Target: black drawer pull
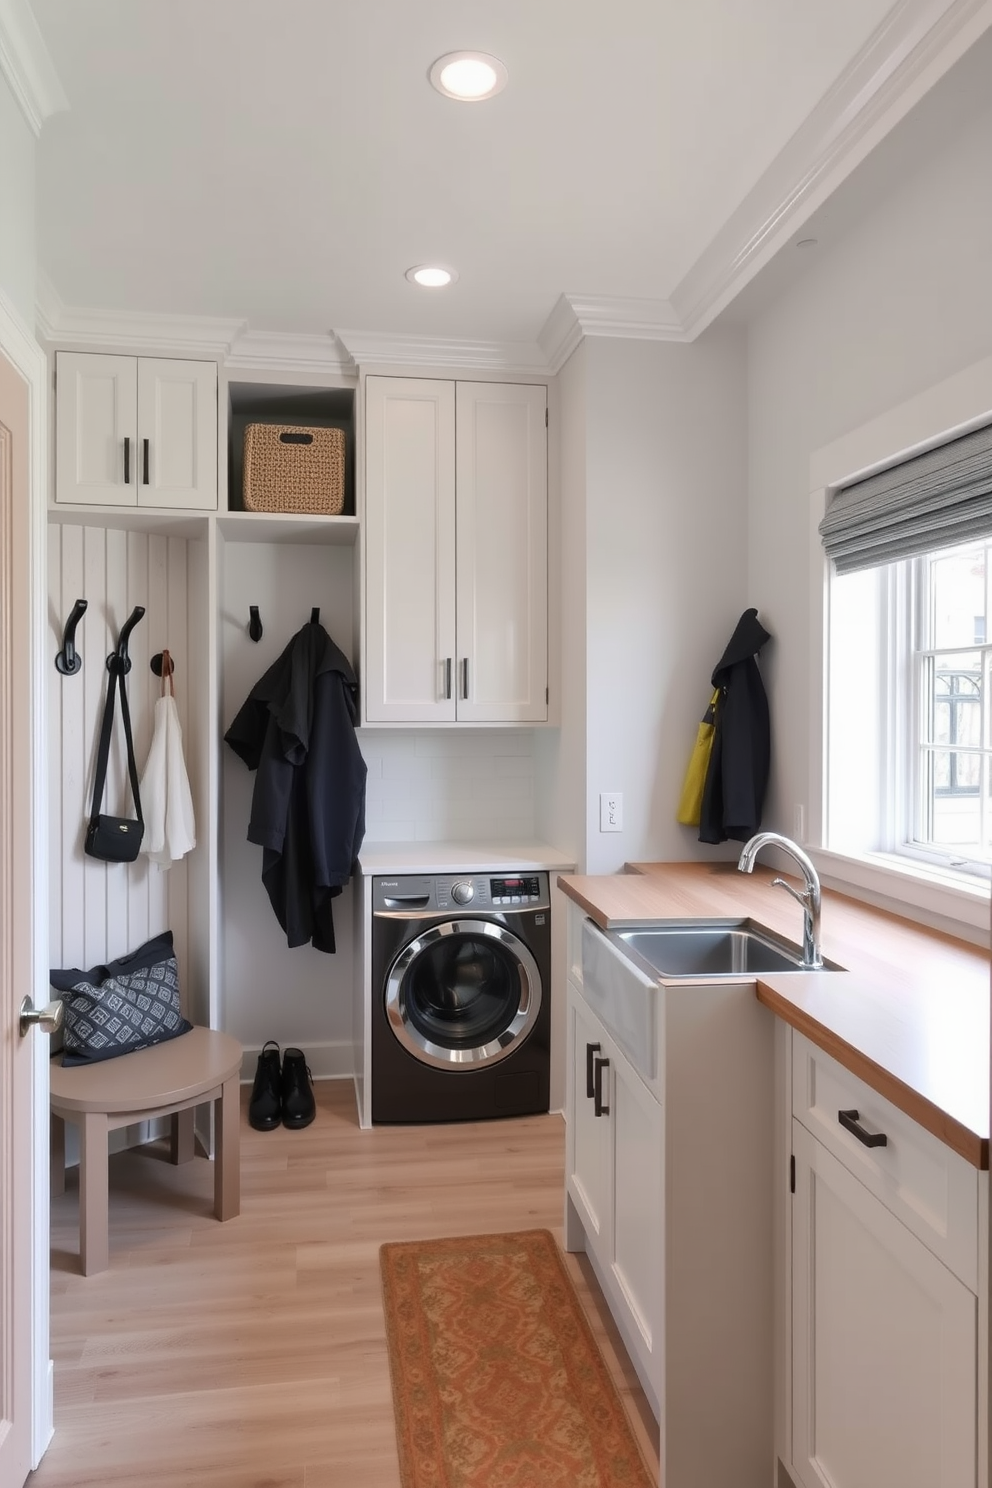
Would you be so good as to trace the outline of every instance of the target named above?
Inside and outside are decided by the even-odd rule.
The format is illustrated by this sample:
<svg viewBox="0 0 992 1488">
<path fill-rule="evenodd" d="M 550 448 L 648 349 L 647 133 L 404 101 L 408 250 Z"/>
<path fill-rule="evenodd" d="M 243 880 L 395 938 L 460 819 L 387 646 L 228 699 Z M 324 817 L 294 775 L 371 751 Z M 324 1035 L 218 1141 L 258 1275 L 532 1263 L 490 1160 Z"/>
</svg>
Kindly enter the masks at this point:
<svg viewBox="0 0 992 1488">
<path fill-rule="evenodd" d="M 588 1099 L 594 1098 L 594 1078 L 593 1069 L 595 1056 L 601 1049 L 601 1043 L 586 1043 L 586 1064 L 587 1086 L 586 1095 Z"/>
<path fill-rule="evenodd" d="M 594 1113 L 596 1117 L 610 1114 L 610 1109 L 608 1105 L 604 1104 L 602 1088 L 602 1076 L 603 1070 L 609 1068 L 610 1060 L 601 1057 L 596 1060 L 594 1074 Z"/>
<path fill-rule="evenodd" d="M 865 1130 L 859 1123 L 859 1113 L 857 1109 L 838 1111 L 838 1120 L 841 1125 L 852 1134 L 864 1145 L 870 1148 L 887 1146 L 887 1135 L 883 1133 L 871 1133 Z"/>
</svg>

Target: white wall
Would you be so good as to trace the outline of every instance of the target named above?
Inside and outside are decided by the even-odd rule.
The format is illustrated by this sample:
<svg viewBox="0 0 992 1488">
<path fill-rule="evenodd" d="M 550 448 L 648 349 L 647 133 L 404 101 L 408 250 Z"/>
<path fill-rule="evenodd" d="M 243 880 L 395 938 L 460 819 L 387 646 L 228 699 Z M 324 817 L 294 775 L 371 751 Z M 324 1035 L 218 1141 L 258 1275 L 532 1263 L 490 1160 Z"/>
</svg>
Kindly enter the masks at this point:
<svg viewBox="0 0 992 1488">
<path fill-rule="evenodd" d="M 917 120 L 909 119 L 900 160 L 914 140 L 920 145 L 916 164 L 865 204 L 853 226 L 809 251 L 804 274 L 751 322 L 748 335 L 749 469 L 748 573 L 750 598 L 777 639 L 768 659 L 775 751 L 766 825 L 793 833 L 796 804 L 808 802 L 809 594 L 809 457 L 813 451 L 992 352 L 992 89 L 979 106 L 958 105 L 954 130 L 940 129 L 935 100 L 923 100 Z M 962 65 L 987 68 L 986 51 L 976 51 Z M 962 78 L 947 80 L 963 99 Z"/>
<path fill-rule="evenodd" d="M 560 698 L 552 699 L 561 727 L 536 732 L 536 821 L 539 837 L 562 849 L 584 872 L 586 655 L 586 444 L 587 400 L 586 361 L 587 343 L 580 344 L 559 373 L 557 393 L 558 425 L 551 428 L 551 440 L 558 445 L 560 480 L 559 522 L 549 525 L 549 591 L 560 593 L 560 669 L 550 679 L 552 688 L 560 687 Z"/>
<path fill-rule="evenodd" d="M 5 80 L 0 76 L 0 161 L 2 165 L 2 183 L 0 187 L 0 291 L 9 301 L 26 326 L 33 331 L 35 318 L 35 139 L 11 93 Z"/>
<path fill-rule="evenodd" d="M 455 731 L 441 730 L 379 730 L 367 728 L 359 732 L 360 747 L 368 768 L 366 799 L 366 842 L 407 842 L 511 839 L 530 841 L 535 837 L 535 731 L 523 729 Z"/>
<path fill-rule="evenodd" d="M 720 327 L 690 345 L 593 339 L 586 342 L 586 592 L 585 596 L 586 872 L 610 873 L 629 860 L 727 856 L 727 849 L 701 848 L 694 830 L 678 826 L 674 818 L 682 780 L 698 722 L 709 699 L 709 678 L 743 609 L 761 600 L 746 584 L 746 358 L 743 332 Z M 623 792 L 623 831 L 605 834 L 599 832 L 599 792 Z"/>
</svg>

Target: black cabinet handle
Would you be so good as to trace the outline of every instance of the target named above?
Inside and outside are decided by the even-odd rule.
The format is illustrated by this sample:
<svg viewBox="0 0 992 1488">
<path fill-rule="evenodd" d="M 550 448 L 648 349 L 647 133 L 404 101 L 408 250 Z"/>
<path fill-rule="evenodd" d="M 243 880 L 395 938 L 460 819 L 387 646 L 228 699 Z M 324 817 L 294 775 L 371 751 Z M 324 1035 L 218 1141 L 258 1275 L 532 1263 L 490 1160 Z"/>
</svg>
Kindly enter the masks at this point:
<svg viewBox="0 0 992 1488">
<path fill-rule="evenodd" d="M 130 484 L 130 437 L 124 436 L 124 484 Z"/>
<path fill-rule="evenodd" d="M 594 1057 L 601 1049 L 601 1043 L 586 1043 L 586 1097 L 591 1100 L 594 1096 L 594 1075 L 593 1071 Z"/>
<path fill-rule="evenodd" d="M 149 485 L 149 438 L 143 439 L 143 484 Z"/>
<path fill-rule="evenodd" d="M 452 658 L 448 656 L 445 660 L 445 699 L 450 700 L 452 696 Z"/>
<path fill-rule="evenodd" d="M 594 1089 L 593 1093 L 594 1103 L 594 1113 L 596 1117 L 610 1114 L 610 1107 L 603 1102 L 602 1081 L 603 1070 L 609 1068 L 610 1060 L 600 1057 L 595 1061 L 594 1078 Z"/>
<path fill-rule="evenodd" d="M 467 700 L 469 696 L 469 661 L 466 656 L 462 661 L 462 697 Z"/>
<path fill-rule="evenodd" d="M 865 1130 L 859 1123 L 859 1113 L 857 1109 L 838 1110 L 838 1120 L 841 1125 L 858 1139 L 866 1147 L 873 1148 L 887 1145 L 887 1135 L 883 1133 L 871 1133 Z"/>
</svg>

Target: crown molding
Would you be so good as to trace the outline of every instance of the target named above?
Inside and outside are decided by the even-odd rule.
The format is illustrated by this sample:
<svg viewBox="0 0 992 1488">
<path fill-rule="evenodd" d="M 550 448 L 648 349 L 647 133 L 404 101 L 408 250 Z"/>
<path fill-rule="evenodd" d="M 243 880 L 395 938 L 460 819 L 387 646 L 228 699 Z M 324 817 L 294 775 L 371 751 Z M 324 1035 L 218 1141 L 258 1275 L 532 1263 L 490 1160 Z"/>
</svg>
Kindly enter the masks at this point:
<svg viewBox="0 0 992 1488">
<path fill-rule="evenodd" d="M 584 337 L 592 336 L 659 341 L 684 341 L 688 338 L 670 303 L 662 300 L 581 296 L 561 294 L 537 338 L 551 371 L 556 374 Z"/>
<path fill-rule="evenodd" d="M 356 365 L 438 367 L 494 372 L 548 375 L 549 369 L 540 346 L 535 343 L 505 343 L 395 335 L 338 329 L 336 337 Z"/>
<path fill-rule="evenodd" d="M 333 331 L 324 335 L 308 334 L 287 334 L 263 331 L 252 331 L 246 327 L 234 340 L 224 359 L 227 367 L 234 370 L 264 370 L 307 374 L 316 372 L 353 375 L 355 370 L 351 357 L 339 344 Z"/>
<path fill-rule="evenodd" d="M 46 274 L 39 269 L 36 278 L 36 320 L 39 333 L 45 340 L 61 346 L 119 350 L 123 352 L 146 352 L 151 346 L 162 353 L 226 358 L 237 340 L 247 330 L 247 321 L 236 319 L 76 308 L 66 306 Z"/>
<path fill-rule="evenodd" d="M 992 0 L 900 0 L 814 109 L 677 286 L 670 299 L 687 340 L 702 332 L 940 77 L 952 66 L 992 23 Z"/>
<path fill-rule="evenodd" d="M 0 0 L 0 70 L 34 135 L 39 136 L 45 120 L 53 114 L 69 109 L 69 103 L 28 0 Z"/>
</svg>

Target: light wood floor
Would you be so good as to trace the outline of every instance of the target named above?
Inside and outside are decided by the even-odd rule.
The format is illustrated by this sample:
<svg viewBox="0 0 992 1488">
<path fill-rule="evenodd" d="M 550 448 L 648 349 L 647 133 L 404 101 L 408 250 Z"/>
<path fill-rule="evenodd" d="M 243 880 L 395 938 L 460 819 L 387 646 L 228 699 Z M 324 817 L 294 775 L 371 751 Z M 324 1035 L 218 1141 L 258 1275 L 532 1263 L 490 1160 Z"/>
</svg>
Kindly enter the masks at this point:
<svg viewBox="0 0 992 1488">
<path fill-rule="evenodd" d="M 564 1125 L 557 1115 L 468 1124 L 359 1130 L 350 1082 L 318 1083 L 318 1119 L 305 1131 L 256 1133 L 242 1120 L 242 1216 L 223 1225 L 212 1218 L 212 1170 L 203 1158 L 177 1169 L 151 1148 L 111 1159 L 111 1263 L 108 1272 L 85 1278 L 78 1274 L 78 1191 L 73 1173 L 52 1209 L 52 1351 L 55 1363 L 55 1438 L 30 1488 L 363 1488 L 400 1488 L 377 1265 L 382 1241 L 543 1227 L 562 1239 Z M 655 1426 L 584 1257 L 568 1257 L 568 1266 L 648 1460 L 658 1470 Z"/>
</svg>

